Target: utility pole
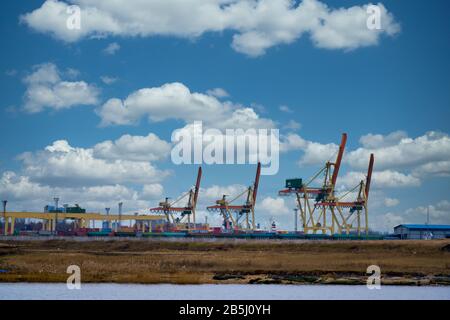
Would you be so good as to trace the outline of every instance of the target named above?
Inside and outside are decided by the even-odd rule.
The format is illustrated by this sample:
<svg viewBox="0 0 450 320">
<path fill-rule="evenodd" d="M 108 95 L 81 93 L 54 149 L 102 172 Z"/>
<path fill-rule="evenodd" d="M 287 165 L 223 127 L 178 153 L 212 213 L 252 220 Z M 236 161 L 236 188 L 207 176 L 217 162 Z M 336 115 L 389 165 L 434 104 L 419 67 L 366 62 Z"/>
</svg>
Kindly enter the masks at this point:
<svg viewBox="0 0 450 320">
<path fill-rule="evenodd" d="M 122 214 L 122 210 L 123 202 L 119 202 L 118 204 L 119 210 L 119 216 L 118 227 L 117 225 L 118 229 L 119 230 L 120 230 L 121 224 Z"/>
<path fill-rule="evenodd" d="M 54 233 L 57 234 L 58 215 L 58 209 L 59 197 L 54 197 L 55 205 L 55 220 Z"/>
<path fill-rule="evenodd" d="M 8 225 L 7 227 L 6 214 L 6 210 L 7 200 L 4 200 L 2 201 L 3 205 L 3 219 L 4 227 L 3 225 L 4 231 L 5 236 L 7 233 L 7 229 Z"/>
<path fill-rule="evenodd" d="M 298 230 L 298 208 L 295 208 L 294 211 L 295 231 L 297 234 Z"/>
<path fill-rule="evenodd" d="M 110 209 L 108 206 L 106 209 L 105 207 L 106 213 L 106 215 L 109 216 Z M 110 228 L 110 220 L 108 219 L 106 220 L 107 224 L 107 228 Z"/>
<path fill-rule="evenodd" d="M 3 218 L 6 219 L 6 206 L 8 201 L 6 200 L 4 200 L 2 201 L 3 205 Z"/>
</svg>

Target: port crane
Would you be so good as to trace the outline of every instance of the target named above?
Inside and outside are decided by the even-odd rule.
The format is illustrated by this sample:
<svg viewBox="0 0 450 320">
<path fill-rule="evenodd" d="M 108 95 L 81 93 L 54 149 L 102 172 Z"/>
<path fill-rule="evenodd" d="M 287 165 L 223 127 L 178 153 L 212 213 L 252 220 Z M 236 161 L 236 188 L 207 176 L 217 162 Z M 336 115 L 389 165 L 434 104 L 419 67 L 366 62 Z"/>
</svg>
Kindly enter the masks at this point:
<svg viewBox="0 0 450 320">
<path fill-rule="evenodd" d="M 368 212 L 368 202 L 371 180 L 374 162 L 374 154 L 370 154 L 369 163 L 367 173 L 365 180 L 361 180 L 356 186 L 341 196 L 337 197 L 335 201 L 326 201 L 318 202 L 314 205 L 319 208 L 324 208 L 328 207 L 331 211 L 334 207 L 338 211 L 343 223 L 338 225 L 338 234 L 341 234 L 344 230 L 346 234 L 350 234 L 350 232 L 356 232 L 358 236 L 361 235 L 362 229 L 367 236 L 369 231 Z M 343 201 L 344 198 L 356 191 L 358 189 L 355 201 Z M 364 213 L 364 224 L 362 224 L 361 217 Z M 349 210 L 346 214 L 345 210 Z"/>
<path fill-rule="evenodd" d="M 150 212 L 164 214 L 166 217 L 167 223 L 177 225 L 184 223 L 187 216 L 187 226 L 189 230 L 191 227 L 191 216 L 192 214 L 194 229 L 196 224 L 196 219 L 195 215 L 196 209 L 202 174 L 202 168 L 199 166 L 195 186 L 174 201 L 170 202 L 167 196 L 164 201 L 160 202 L 158 207 L 150 208 Z M 177 207 L 176 204 L 180 202 L 187 197 L 187 203 L 185 206 Z"/>
<path fill-rule="evenodd" d="M 243 230 L 248 231 L 250 230 L 255 231 L 255 207 L 257 194 L 259 183 L 261 168 L 261 163 L 258 161 L 254 183 L 245 190 L 230 200 L 227 199 L 227 195 L 223 195 L 221 199 L 217 200 L 215 205 L 209 206 L 206 209 L 211 212 L 219 212 L 223 219 L 223 226 L 226 231 L 237 230 Z M 243 205 L 235 205 L 234 202 L 244 196 L 245 196 L 245 201 Z"/>
<path fill-rule="evenodd" d="M 360 235 L 362 229 L 361 214 L 363 211 L 365 216 L 364 231 L 368 235 L 368 210 L 367 205 L 374 160 L 373 154 L 371 154 L 366 181 L 362 180 L 356 187 L 346 193 L 342 196 L 338 197 L 335 192 L 336 184 L 347 140 L 347 134 L 343 132 L 335 162 L 327 161 L 325 165 L 304 184 L 302 179 L 295 178 L 286 180 L 285 189 L 279 191 L 280 197 L 295 194 L 304 233 L 322 233 L 341 234 L 345 231 L 346 235 L 355 230 Z M 359 188 L 356 201 L 346 202 L 342 200 L 344 198 Z M 321 187 L 311 187 L 311 184 L 322 176 L 323 178 Z M 355 217 L 357 220 L 357 224 L 354 228 L 353 224 Z M 349 209 L 348 215 L 343 211 Z"/>
</svg>

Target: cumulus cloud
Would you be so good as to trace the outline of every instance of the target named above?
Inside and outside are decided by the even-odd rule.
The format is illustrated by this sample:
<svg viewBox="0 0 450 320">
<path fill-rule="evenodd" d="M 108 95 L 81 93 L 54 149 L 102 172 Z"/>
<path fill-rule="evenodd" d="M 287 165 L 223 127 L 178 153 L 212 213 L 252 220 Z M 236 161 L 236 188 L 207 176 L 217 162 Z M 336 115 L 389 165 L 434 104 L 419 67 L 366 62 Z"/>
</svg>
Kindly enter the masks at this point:
<svg viewBox="0 0 450 320">
<path fill-rule="evenodd" d="M 118 43 L 114 42 L 112 43 L 110 43 L 107 47 L 103 49 L 103 52 L 108 55 L 114 55 L 119 49 L 120 51 L 120 45 Z"/>
<path fill-rule="evenodd" d="M 285 202 L 285 199 L 279 197 L 275 198 L 271 197 L 265 197 L 258 206 L 257 205 L 258 210 L 262 210 L 265 213 L 272 216 L 280 216 L 287 215 L 290 211 Z"/>
<path fill-rule="evenodd" d="M 153 166 L 150 161 L 158 160 L 166 157 L 171 145 L 152 134 L 147 136 L 137 136 L 125 135 L 114 141 L 105 141 L 90 148 L 80 148 L 71 146 L 66 140 L 57 140 L 43 149 L 35 152 L 26 152 L 18 156 L 22 164 L 20 173 L 9 171 L 3 172 L 0 176 L 0 198 L 9 200 L 9 208 L 16 210 L 41 210 L 44 205 L 51 202 L 54 196 L 60 197 L 62 203 L 79 204 L 91 211 L 103 211 L 105 207 L 112 207 L 120 201 L 124 201 L 126 206 L 124 212 L 136 212 L 147 213 L 151 201 L 158 199 L 162 196 L 164 189 L 160 183 L 170 172 L 162 171 Z"/>
<path fill-rule="evenodd" d="M 387 207 L 392 207 L 397 206 L 400 202 L 399 200 L 395 198 L 390 198 L 388 197 L 384 199 L 384 205 Z"/>
<path fill-rule="evenodd" d="M 307 140 L 303 138 L 297 134 L 292 133 L 281 137 L 280 151 L 285 152 L 298 150 L 299 151 L 303 151 L 303 155 L 301 157 L 299 161 L 299 165 L 314 165 L 323 164 L 330 160 L 334 160 L 333 157 L 335 157 L 339 148 L 337 144 L 332 143 L 324 144 L 312 141 Z"/>
<path fill-rule="evenodd" d="M 412 208 L 407 209 L 402 212 L 389 212 L 379 216 L 377 220 L 377 224 L 380 228 L 391 231 L 394 226 L 401 224 L 424 224 L 427 220 L 427 212 L 429 212 L 430 220 L 430 224 L 450 224 L 450 217 L 449 213 L 450 209 L 450 202 L 447 200 L 442 200 L 435 204 L 431 204 L 427 206 L 420 206 Z"/>
<path fill-rule="evenodd" d="M 26 152 L 19 156 L 24 166 L 23 170 L 26 176 L 28 176 L 34 181 L 56 186 L 77 185 L 82 186 L 87 185 L 110 184 L 133 183 L 145 184 L 159 181 L 168 175 L 168 172 L 158 170 L 149 161 L 134 161 L 122 159 L 104 159 L 95 157 L 93 148 L 83 148 L 73 147 L 65 140 L 59 140 L 54 142 L 43 150 L 35 152 Z M 116 144 L 114 147 L 120 149 Z"/>
<path fill-rule="evenodd" d="M 428 132 L 421 136 L 414 138 L 409 137 L 405 131 L 396 131 L 386 135 L 376 134 L 369 134 L 362 136 L 359 141 L 362 147 L 351 150 L 347 147 L 344 157 L 344 164 L 349 165 L 351 170 L 339 177 L 338 184 L 348 187 L 356 185 L 360 180 L 364 180 L 368 164 L 368 160 L 371 153 L 375 154 L 375 161 L 373 179 L 374 188 L 397 187 L 413 187 L 421 185 L 422 180 L 431 177 L 450 177 L 450 136 L 445 133 L 434 131 Z M 306 140 L 297 134 L 292 133 L 281 136 L 280 152 L 303 151 L 299 161 L 299 165 L 323 165 L 327 161 L 334 161 L 339 145 L 332 143 L 322 143 Z"/>
<path fill-rule="evenodd" d="M 162 185 L 158 183 L 153 183 L 155 184 L 147 184 L 142 187 L 141 197 L 143 197 L 153 199 L 160 199 L 163 194 L 163 187 Z"/>
<path fill-rule="evenodd" d="M 165 159 L 170 154 L 171 148 L 171 144 L 159 138 L 156 134 L 151 133 L 146 136 L 134 136 L 127 134 L 114 141 L 109 140 L 96 144 L 93 148 L 93 156 L 99 158 L 113 160 L 119 159 L 137 161 L 151 161 L 149 162 Z"/>
<path fill-rule="evenodd" d="M 281 105 L 280 107 L 279 105 L 279 110 L 285 113 L 293 113 L 293 112 L 289 107 L 285 105 Z"/>
<path fill-rule="evenodd" d="M 50 187 L 41 185 L 37 183 L 33 183 L 28 177 L 24 176 L 18 176 L 15 172 L 9 171 L 5 171 L 2 175 L 0 179 L 0 193 L 4 199 L 13 200 L 22 200 L 40 197 L 44 198 L 49 196 L 51 192 Z"/>
<path fill-rule="evenodd" d="M 372 186 L 375 188 L 388 188 L 411 187 L 416 187 L 421 185 L 421 181 L 417 177 L 399 172 L 390 170 L 384 170 L 382 171 L 374 171 L 372 177 Z M 365 173 L 361 172 L 351 171 L 340 177 L 339 176 L 337 184 L 345 186 L 347 188 L 351 188 L 357 185 L 361 180 L 365 180 Z"/>
<path fill-rule="evenodd" d="M 450 161 L 434 161 L 432 162 L 426 163 L 419 166 L 413 169 L 413 174 L 420 177 L 429 176 L 445 177 L 449 177 L 450 175 Z"/>
<path fill-rule="evenodd" d="M 79 105 L 94 105 L 98 103 L 99 90 L 95 86 L 82 81 L 66 81 L 61 78 L 61 73 L 53 63 L 44 63 L 33 67 L 33 72 L 24 78 L 23 80 L 27 87 L 24 97 L 25 101 L 24 108 L 26 112 L 33 113 L 41 112 L 46 108 L 56 110 L 66 109 Z"/>
<path fill-rule="evenodd" d="M 370 133 L 361 137 L 359 140 L 360 144 L 365 148 L 371 149 L 375 149 L 387 147 L 395 145 L 401 142 L 402 139 L 408 138 L 407 133 L 403 131 L 396 131 L 386 135 L 376 134 L 372 134 Z"/>
<path fill-rule="evenodd" d="M 320 48 L 349 50 L 378 44 L 382 35 L 392 36 L 398 33 L 400 29 L 392 14 L 380 2 L 381 30 L 369 30 L 366 23 L 369 16 L 367 12 L 368 5 L 355 6 L 337 9 L 329 7 L 319 0 L 304 0 L 299 3 L 289 0 L 215 0 L 131 1 L 73 0 L 69 2 L 54 0 L 47 0 L 38 8 L 20 17 L 20 21 L 36 31 L 50 34 L 56 38 L 68 42 L 73 42 L 85 38 L 95 38 L 111 36 L 147 37 L 158 36 L 174 36 L 184 38 L 196 38 L 208 32 L 218 32 L 229 31 L 233 32 L 232 49 L 253 57 L 262 55 L 273 46 L 292 43 L 306 34 L 315 46 Z M 81 29 L 70 29 L 65 26 L 68 16 L 67 9 L 71 3 L 78 5 L 81 10 Z"/>
<path fill-rule="evenodd" d="M 110 99 L 96 110 L 101 119 L 101 125 L 128 125 L 137 123 L 143 117 L 147 117 L 150 121 L 155 122 L 171 119 L 181 120 L 187 123 L 201 120 L 208 124 L 212 124 L 216 127 L 225 128 L 250 127 L 254 128 L 258 127 L 269 128 L 275 126 L 271 120 L 262 118 L 251 108 L 232 103 L 228 101 L 223 102 L 211 95 L 200 93 L 192 92 L 184 84 L 175 82 L 165 84 L 160 87 L 144 88 L 131 93 L 127 98 L 123 100 L 116 98 Z"/>
<path fill-rule="evenodd" d="M 291 119 L 284 127 L 284 129 L 295 131 L 299 130 L 301 128 L 301 124 L 300 123 L 296 121 Z"/>
<path fill-rule="evenodd" d="M 117 77 L 105 76 L 101 76 L 100 78 L 102 82 L 108 85 L 115 83 L 118 79 Z"/>
<path fill-rule="evenodd" d="M 246 186 L 238 184 L 234 184 L 232 185 L 225 186 L 213 185 L 207 188 L 201 188 L 200 193 L 202 197 L 202 201 L 206 201 L 210 206 L 213 203 L 208 203 L 220 199 L 223 195 L 227 195 L 231 199 L 244 191 L 248 188 Z"/>
<path fill-rule="evenodd" d="M 391 168 L 410 168 L 436 162 L 447 161 L 450 159 L 450 138 L 447 134 L 435 131 L 430 131 L 423 135 L 416 138 L 411 138 L 402 133 L 396 133 L 390 134 L 385 137 L 378 135 L 368 135 L 361 138 L 362 147 L 348 153 L 346 157 L 349 164 L 354 167 L 363 168 L 367 166 L 367 160 L 371 152 L 376 154 L 376 166 L 378 169 Z"/>
<path fill-rule="evenodd" d="M 225 89 L 221 88 L 215 88 L 213 89 L 208 90 L 205 92 L 209 95 L 214 96 L 218 98 L 222 98 L 229 97 L 229 94 Z"/>
<path fill-rule="evenodd" d="M 129 187 L 117 184 L 107 185 L 85 186 L 62 186 L 51 187 L 38 182 L 34 182 L 29 177 L 17 174 L 8 170 L 0 176 L 0 198 L 8 200 L 8 209 L 21 211 L 26 210 L 42 210 L 45 205 L 53 202 L 53 197 L 58 196 L 61 202 L 72 205 L 77 203 L 91 212 L 103 212 L 105 207 L 111 207 L 113 212 L 117 211 L 116 206 L 119 201 L 125 202 L 124 212 L 145 212 L 150 205 L 150 201 L 159 198 L 164 190 L 161 184 L 155 184 L 145 185 L 140 193 Z"/>
</svg>

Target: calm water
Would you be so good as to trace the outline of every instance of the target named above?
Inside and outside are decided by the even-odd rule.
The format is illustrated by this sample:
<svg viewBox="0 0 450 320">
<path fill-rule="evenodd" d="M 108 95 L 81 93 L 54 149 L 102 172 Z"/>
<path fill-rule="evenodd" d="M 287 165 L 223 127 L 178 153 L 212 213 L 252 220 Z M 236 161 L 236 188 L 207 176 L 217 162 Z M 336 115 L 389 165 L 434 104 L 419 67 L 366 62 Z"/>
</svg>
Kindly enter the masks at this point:
<svg viewBox="0 0 450 320">
<path fill-rule="evenodd" d="M 65 284 L 0 283 L 0 299 L 62 299 L 66 300 L 75 299 L 167 299 L 175 300 L 180 299 L 202 300 L 209 299 L 241 300 L 254 299 L 292 300 L 311 299 L 407 299 L 422 300 L 431 299 L 450 300 L 450 287 L 420 287 L 398 286 L 382 286 L 380 290 L 370 290 L 363 286 L 321 285 L 172 285 L 168 284 L 150 285 L 126 284 L 82 284 L 81 290 L 68 290 Z"/>
</svg>

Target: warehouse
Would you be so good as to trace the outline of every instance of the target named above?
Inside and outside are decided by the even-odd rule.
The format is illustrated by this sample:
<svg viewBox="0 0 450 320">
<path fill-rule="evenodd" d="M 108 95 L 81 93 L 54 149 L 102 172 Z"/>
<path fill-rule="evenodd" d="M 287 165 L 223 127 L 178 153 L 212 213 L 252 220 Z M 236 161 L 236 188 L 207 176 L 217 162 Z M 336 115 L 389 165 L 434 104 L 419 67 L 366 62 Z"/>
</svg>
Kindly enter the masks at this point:
<svg viewBox="0 0 450 320">
<path fill-rule="evenodd" d="M 394 227 L 394 233 L 402 239 L 441 239 L 450 237 L 450 225 L 438 225 L 416 224 L 402 224 Z"/>
</svg>

